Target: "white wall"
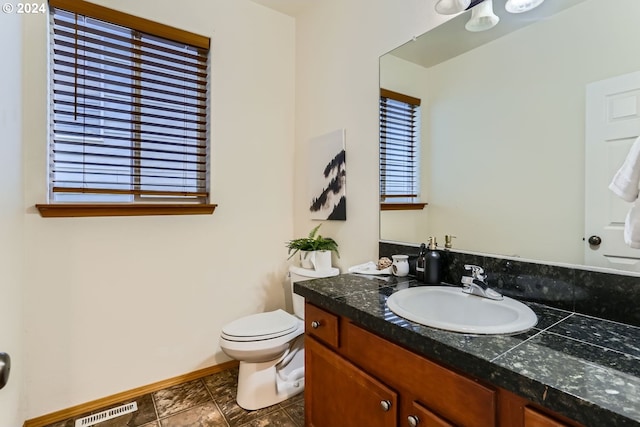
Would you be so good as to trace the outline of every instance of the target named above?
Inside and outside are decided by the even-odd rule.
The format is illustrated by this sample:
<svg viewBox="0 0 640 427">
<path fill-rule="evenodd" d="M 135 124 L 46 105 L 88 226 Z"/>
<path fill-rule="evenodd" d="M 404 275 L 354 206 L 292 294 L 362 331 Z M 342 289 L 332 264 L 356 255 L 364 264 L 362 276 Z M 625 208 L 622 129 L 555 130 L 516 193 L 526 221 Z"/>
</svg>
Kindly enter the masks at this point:
<svg viewBox="0 0 640 427">
<path fill-rule="evenodd" d="M 24 283 L 22 275 L 23 250 L 22 231 L 23 218 L 22 203 L 22 185 L 21 112 L 21 83 L 22 61 L 21 42 L 22 20 L 20 15 L 1 13 L 0 18 L 0 55 L 4 64 L 0 69 L 0 271 L 0 352 L 7 352 L 12 358 L 12 367 L 8 385 L 0 391 L 0 427 L 11 427 L 21 425 L 24 413 L 24 381 L 23 376 L 25 361 L 23 349 L 22 303 Z"/>
<path fill-rule="evenodd" d="M 343 268 L 377 258 L 379 231 L 378 141 L 378 98 L 379 94 L 378 61 L 381 55 L 427 30 L 434 25 L 448 19 L 433 12 L 434 1 L 414 0 L 323 0 L 298 18 L 296 24 L 296 102 L 295 229 L 296 235 L 304 235 L 313 225 L 307 210 L 306 170 L 309 139 L 335 129 L 346 128 L 347 198 L 347 222 L 329 222 L 323 226 L 323 231 L 337 240 L 340 246 L 341 258 L 337 264 Z"/>
<path fill-rule="evenodd" d="M 99 0 L 101 4 L 211 37 L 212 202 L 219 205 L 212 216 L 192 216 L 42 219 L 32 206 L 46 201 L 47 103 L 47 16 L 41 15 L 25 18 L 25 39 L 21 45 L 25 55 L 23 104 L 24 112 L 23 138 L 25 179 L 24 203 L 14 201 L 11 207 L 25 210 L 25 312 L 28 404 L 27 419 L 229 360 L 218 347 L 219 330 L 227 322 L 245 314 L 283 307 L 287 252 L 283 242 L 293 238 L 292 172 L 294 131 L 295 19 L 245 0 L 184 1 L 180 3 L 149 0 Z"/>
</svg>

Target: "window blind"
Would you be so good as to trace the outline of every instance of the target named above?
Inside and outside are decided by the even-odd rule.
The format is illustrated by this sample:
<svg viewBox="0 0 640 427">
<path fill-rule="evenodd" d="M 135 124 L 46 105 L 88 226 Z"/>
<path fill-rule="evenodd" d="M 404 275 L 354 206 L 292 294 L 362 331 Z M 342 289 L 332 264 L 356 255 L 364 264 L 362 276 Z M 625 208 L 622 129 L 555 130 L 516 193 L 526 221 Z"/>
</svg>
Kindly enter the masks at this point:
<svg viewBox="0 0 640 427">
<path fill-rule="evenodd" d="M 209 39 L 82 1 L 50 0 L 51 18 L 51 85 L 49 165 L 50 199 L 56 202 L 178 202 L 209 203 L 208 80 Z"/>
<path fill-rule="evenodd" d="M 419 157 L 420 135 L 420 99 L 390 91 L 381 88 L 379 109 L 380 137 L 380 192 L 381 202 L 417 202 L 419 195 Z"/>
</svg>

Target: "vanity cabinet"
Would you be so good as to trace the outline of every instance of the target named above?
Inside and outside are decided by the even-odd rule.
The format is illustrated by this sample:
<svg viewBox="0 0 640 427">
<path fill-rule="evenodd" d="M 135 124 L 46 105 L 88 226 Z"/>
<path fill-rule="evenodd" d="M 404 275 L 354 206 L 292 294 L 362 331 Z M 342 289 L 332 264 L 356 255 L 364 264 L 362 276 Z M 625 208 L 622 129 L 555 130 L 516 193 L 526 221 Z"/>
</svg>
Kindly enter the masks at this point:
<svg viewBox="0 0 640 427">
<path fill-rule="evenodd" d="M 574 427 L 579 425 L 569 421 L 565 424 L 529 405 L 526 400 L 514 394 L 456 372 L 391 342 L 348 320 L 306 302 L 305 317 L 305 422 L 307 427 L 375 427 L 379 426 L 444 427 Z"/>
</svg>

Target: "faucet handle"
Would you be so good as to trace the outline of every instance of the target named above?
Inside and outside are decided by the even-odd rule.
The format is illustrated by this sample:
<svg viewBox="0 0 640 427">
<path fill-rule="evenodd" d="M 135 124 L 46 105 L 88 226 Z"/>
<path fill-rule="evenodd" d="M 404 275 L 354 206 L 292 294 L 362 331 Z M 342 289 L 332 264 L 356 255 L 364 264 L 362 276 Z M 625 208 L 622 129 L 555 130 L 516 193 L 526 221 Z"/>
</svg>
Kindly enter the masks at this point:
<svg viewBox="0 0 640 427">
<path fill-rule="evenodd" d="M 470 270 L 473 278 L 476 279 L 483 281 L 486 278 L 486 276 L 482 267 L 474 265 L 467 264 L 463 266 L 466 270 Z"/>
<path fill-rule="evenodd" d="M 467 276 L 462 276 L 461 279 L 461 283 L 464 285 L 469 286 L 473 285 L 474 278 Z"/>
</svg>

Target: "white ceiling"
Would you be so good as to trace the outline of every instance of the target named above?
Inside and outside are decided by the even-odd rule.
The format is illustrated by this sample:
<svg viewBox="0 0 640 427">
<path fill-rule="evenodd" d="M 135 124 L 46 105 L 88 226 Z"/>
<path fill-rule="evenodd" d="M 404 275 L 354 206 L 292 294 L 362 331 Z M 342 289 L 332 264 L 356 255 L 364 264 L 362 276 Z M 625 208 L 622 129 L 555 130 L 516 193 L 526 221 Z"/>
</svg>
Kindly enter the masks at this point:
<svg viewBox="0 0 640 427">
<path fill-rule="evenodd" d="M 305 9 L 309 7 L 315 0 L 251 0 L 254 2 L 265 6 L 290 16 L 295 17 Z"/>
</svg>

